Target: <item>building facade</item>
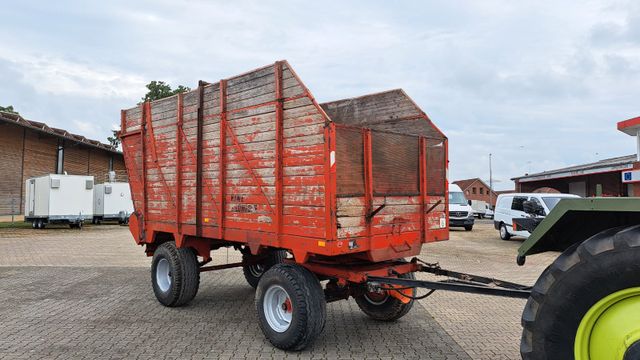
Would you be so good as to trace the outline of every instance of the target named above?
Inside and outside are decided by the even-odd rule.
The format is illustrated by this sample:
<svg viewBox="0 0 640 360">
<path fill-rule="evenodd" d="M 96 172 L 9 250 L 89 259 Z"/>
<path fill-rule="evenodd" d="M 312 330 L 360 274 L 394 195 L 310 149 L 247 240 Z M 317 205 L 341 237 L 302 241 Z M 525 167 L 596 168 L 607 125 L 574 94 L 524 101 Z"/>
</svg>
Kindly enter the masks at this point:
<svg viewBox="0 0 640 360">
<path fill-rule="evenodd" d="M 534 192 L 552 192 L 569 193 L 585 197 L 603 196 L 608 197 L 618 197 L 633 196 L 633 187 L 622 182 L 622 172 L 633 169 L 636 155 L 630 155 L 607 159 L 596 162 L 552 170 L 513 178 L 517 192 L 529 193 Z"/>
<path fill-rule="evenodd" d="M 496 202 L 497 194 L 495 191 L 491 190 L 489 186 L 483 181 L 479 178 L 468 179 L 455 181 L 453 183 L 459 186 L 465 195 L 468 200 L 477 200 L 484 201 L 494 207 Z"/>
<path fill-rule="evenodd" d="M 118 181 L 126 181 L 126 171 L 124 166 L 123 155 L 112 146 L 71 133 L 61 129 L 52 128 L 43 123 L 24 119 L 19 114 L 0 112 L 0 166 L 3 170 L 0 179 L 0 215 L 22 214 L 24 207 L 24 184 L 27 179 L 52 173 L 76 175 L 93 175 L 98 183 L 108 180 L 108 171 L 114 171 Z"/>
</svg>

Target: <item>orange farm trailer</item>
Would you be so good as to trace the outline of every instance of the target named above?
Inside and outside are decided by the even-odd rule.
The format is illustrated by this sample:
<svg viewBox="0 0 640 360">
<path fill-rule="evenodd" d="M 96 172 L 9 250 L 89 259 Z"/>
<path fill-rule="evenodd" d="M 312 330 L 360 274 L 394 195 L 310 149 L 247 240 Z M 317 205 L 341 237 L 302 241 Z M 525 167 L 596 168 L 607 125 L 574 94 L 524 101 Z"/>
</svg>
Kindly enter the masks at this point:
<svg viewBox="0 0 640 360">
<path fill-rule="evenodd" d="M 196 296 L 201 272 L 242 266 L 247 282 L 256 289 L 256 306 L 260 328 L 274 346 L 289 350 L 302 349 L 314 340 L 324 328 L 327 302 L 354 297 L 362 311 L 377 320 L 396 320 L 408 312 L 416 296 L 416 287 L 451 290 L 527 298 L 528 291 L 516 284 L 501 282 L 497 288 L 492 280 L 444 270 L 433 264 L 403 260 L 419 254 L 423 243 L 448 239 L 447 138 L 401 89 L 319 104 L 285 60 L 214 83 L 200 82 L 196 90 L 136 106 L 121 112 L 121 138 L 135 209 L 128 225 L 137 243 L 145 246 L 147 255 L 153 256 L 151 277 L 155 296 L 165 306 L 181 306 Z M 225 247 L 243 252 L 242 262 L 208 267 L 212 251 Z M 440 282 L 420 281 L 413 277 L 417 270 L 464 280 Z"/>
</svg>

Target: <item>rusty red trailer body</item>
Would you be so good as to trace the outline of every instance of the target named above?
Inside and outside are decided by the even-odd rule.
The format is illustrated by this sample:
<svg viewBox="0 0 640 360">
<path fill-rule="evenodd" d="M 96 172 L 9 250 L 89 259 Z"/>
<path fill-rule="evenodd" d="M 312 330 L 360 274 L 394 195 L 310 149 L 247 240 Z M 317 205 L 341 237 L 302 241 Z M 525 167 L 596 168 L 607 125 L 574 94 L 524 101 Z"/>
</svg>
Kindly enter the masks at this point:
<svg viewBox="0 0 640 360">
<path fill-rule="evenodd" d="M 271 248 L 287 249 L 296 262 L 320 274 L 336 276 L 350 280 L 359 279 L 356 266 L 342 274 L 341 266 L 356 263 L 384 267 L 386 261 L 418 255 L 423 243 L 448 239 L 447 192 L 447 138 L 401 89 L 322 104 L 318 104 L 285 60 L 213 84 L 201 82 L 196 90 L 140 105 L 121 112 L 121 138 L 135 209 L 130 221 L 130 229 L 137 243 L 146 246 L 147 255 L 152 255 L 159 243 L 175 239 L 176 247 L 191 247 L 207 262 L 212 250 L 225 246 L 246 246 L 254 255 Z"/>
</svg>

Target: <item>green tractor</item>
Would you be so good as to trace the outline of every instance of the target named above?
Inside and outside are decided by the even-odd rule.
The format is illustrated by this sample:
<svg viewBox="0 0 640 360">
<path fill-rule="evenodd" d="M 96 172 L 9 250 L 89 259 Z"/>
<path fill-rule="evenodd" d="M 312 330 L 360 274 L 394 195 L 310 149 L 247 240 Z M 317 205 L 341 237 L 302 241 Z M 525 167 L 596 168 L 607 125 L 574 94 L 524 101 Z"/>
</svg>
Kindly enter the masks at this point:
<svg viewBox="0 0 640 360">
<path fill-rule="evenodd" d="M 523 333 L 521 343 L 521 354 L 523 359 L 632 360 L 640 359 L 640 199 L 627 198 L 562 199 L 546 218 L 541 218 L 535 204 L 525 204 L 525 209 L 531 216 L 514 221 L 514 226 L 531 231 L 531 235 L 518 250 L 518 265 L 524 265 L 526 256 L 548 251 L 562 251 L 561 255 L 543 272 L 532 289 L 522 316 Z"/>
</svg>

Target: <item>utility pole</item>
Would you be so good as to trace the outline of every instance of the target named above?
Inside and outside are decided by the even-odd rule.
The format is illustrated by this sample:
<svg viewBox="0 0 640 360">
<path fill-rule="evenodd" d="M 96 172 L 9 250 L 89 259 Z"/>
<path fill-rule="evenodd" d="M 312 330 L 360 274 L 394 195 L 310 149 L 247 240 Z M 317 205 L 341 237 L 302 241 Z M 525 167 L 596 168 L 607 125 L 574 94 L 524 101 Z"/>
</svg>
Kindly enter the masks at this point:
<svg viewBox="0 0 640 360">
<path fill-rule="evenodd" d="M 489 153 L 489 184 L 490 188 L 489 195 L 489 205 L 491 208 L 492 204 L 492 195 L 493 191 L 492 186 L 492 155 L 493 154 Z"/>
</svg>

